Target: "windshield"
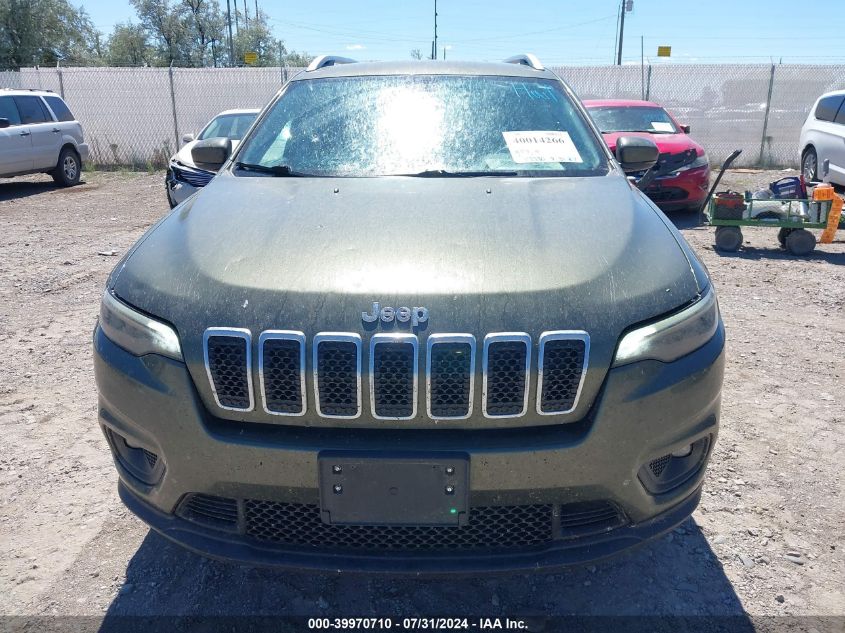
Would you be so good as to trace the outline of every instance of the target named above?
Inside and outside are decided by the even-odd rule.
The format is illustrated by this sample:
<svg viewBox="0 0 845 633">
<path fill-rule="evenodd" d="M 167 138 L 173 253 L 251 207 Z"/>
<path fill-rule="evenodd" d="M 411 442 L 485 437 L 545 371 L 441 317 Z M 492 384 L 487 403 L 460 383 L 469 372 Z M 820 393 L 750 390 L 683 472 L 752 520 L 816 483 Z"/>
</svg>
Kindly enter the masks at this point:
<svg viewBox="0 0 845 633">
<path fill-rule="evenodd" d="M 602 133 L 619 132 L 646 132 L 654 134 L 675 134 L 680 132 L 669 114 L 662 108 L 654 106 L 601 106 L 587 109 Z"/>
<path fill-rule="evenodd" d="M 234 140 L 241 140 L 246 132 L 257 116 L 257 113 L 245 113 L 243 114 L 231 114 L 218 116 L 213 119 L 200 134 L 199 140 L 220 137 L 225 137 Z"/>
<path fill-rule="evenodd" d="M 608 165 L 600 144 L 558 81 L 490 76 L 403 75 L 330 78 L 292 82 L 248 138 L 236 160 L 253 174 L 267 167 L 285 167 L 285 174 L 335 176 L 423 175 L 595 175 L 607 173 Z"/>
</svg>

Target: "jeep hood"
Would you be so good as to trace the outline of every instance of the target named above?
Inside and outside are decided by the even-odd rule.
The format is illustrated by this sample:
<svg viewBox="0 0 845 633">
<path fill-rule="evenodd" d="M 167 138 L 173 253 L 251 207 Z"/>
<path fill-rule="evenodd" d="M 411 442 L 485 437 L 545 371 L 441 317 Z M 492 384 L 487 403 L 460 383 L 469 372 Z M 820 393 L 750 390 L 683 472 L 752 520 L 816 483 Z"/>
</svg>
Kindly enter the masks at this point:
<svg viewBox="0 0 845 633">
<path fill-rule="evenodd" d="M 201 334 L 209 326 L 247 327 L 255 337 L 265 329 L 302 330 L 309 339 L 322 330 L 362 333 L 400 329 L 397 324 L 364 324 L 360 315 L 377 301 L 383 306 L 426 306 L 431 317 L 419 333 L 423 344 L 426 333 L 473 333 L 480 343 L 487 332 L 527 331 L 535 341 L 546 330 L 583 329 L 591 334 L 590 368 L 580 404 L 572 416 L 583 415 L 601 385 L 621 333 L 633 324 L 667 313 L 694 300 L 700 290 L 678 235 L 663 215 L 618 174 L 587 178 L 284 178 L 235 176 L 225 170 L 202 191 L 151 229 L 113 274 L 114 293 L 132 306 L 172 323 L 179 333 L 186 362 L 206 403 L 213 403 L 202 363 Z M 224 417 L 249 418 L 252 414 L 216 411 Z"/>
</svg>

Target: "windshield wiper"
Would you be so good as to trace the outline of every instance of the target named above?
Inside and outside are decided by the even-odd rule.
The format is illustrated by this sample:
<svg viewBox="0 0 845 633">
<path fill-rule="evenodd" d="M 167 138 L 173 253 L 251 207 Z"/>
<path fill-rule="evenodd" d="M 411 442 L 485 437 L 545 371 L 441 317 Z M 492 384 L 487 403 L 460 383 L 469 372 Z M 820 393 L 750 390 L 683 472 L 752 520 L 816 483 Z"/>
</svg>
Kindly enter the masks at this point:
<svg viewBox="0 0 845 633">
<path fill-rule="evenodd" d="M 253 164 L 240 162 L 236 162 L 235 166 L 240 169 L 273 175 L 280 177 L 306 177 L 311 176 L 311 174 L 295 171 L 287 165 L 269 165 Z"/>
<path fill-rule="evenodd" d="M 498 177 L 515 177 L 519 173 L 515 171 L 450 171 L 438 169 L 432 169 L 410 174 L 396 174 L 398 175 L 414 177 L 442 177 L 447 178 L 454 177 L 458 178 L 469 177 L 485 177 L 489 176 Z"/>
</svg>

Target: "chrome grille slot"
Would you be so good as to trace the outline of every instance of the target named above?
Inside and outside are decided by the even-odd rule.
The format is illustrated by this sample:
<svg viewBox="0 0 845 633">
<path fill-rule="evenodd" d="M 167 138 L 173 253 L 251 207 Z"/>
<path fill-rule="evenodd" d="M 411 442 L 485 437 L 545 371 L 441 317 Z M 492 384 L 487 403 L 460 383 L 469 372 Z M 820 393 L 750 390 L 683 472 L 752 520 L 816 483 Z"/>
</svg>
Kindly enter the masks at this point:
<svg viewBox="0 0 845 633">
<path fill-rule="evenodd" d="M 433 334 L 428 337 L 426 374 L 427 378 L 427 404 L 429 417 L 436 419 L 462 419 L 471 416 L 475 370 L 475 337 L 469 334 Z"/>
<path fill-rule="evenodd" d="M 336 418 L 358 418 L 361 413 L 361 340 L 359 335 L 351 333 L 321 333 L 314 337 L 313 354 L 315 401 L 318 414 L 323 417 Z"/>
<path fill-rule="evenodd" d="M 587 367 L 589 354 L 589 335 L 583 331 L 554 331 L 542 333 L 539 342 L 537 412 L 542 415 L 571 413 L 577 404 Z"/>
<path fill-rule="evenodd" d="M 214 397 L 219 407 L 230 410 L 251 411 L 254 406 L 251 370 L 251 336 L 249 330 L 244 329 L 211 327 L 204 332 L 203 342 L 205 366 Z"/>
<path fill-rule="evenodd" d="M 486 417 L 512 417 L 524 415 L 527 411 L 531 340 L 527 333 L 497 333 L 487 335 L 484 340 L 483 361 L 483 412 Z"/>
<path fill-rule="evenodd" d="M 297 416 L 304 415 L 306 411 L 305 378 L 305 336 L 302 332 L 278 330 L 269 330 L 262 333 L 259 338 L 259 373 L 264 410 L 269 414 Z"/>
<path fill-rule="evenodd" d="M 373 417 L 380 419 L 410 419 L 416 416 L 417 388 L 418 345 L 416 336 L 409 334 L 376 334 L 371 338 L 370 349 L 370 372 L 371 404 Z"/>
</svg>

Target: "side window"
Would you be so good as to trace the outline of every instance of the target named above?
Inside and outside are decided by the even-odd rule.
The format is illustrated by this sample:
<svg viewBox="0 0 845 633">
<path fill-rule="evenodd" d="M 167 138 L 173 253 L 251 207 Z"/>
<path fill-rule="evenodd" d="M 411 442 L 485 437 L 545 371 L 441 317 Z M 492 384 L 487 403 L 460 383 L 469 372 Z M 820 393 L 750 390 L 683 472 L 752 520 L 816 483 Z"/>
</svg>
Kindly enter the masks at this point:
<svg viewBox="0 0 845 633">
<path fill-rule="evenodd" d="M 51 120 L 39 97 L 33 96 L 19 96 L 13 98 L 16 104 L 20 113 L 21 119 L 23 124 L 32 124 L 43 123 Z"/>
<path fill-rule="evenodd" d="M 57 96 L 46 96 L 44 99 L 50 107 L 60 122 L 74 121 L 75 118 L 63 100 Z"/>
<path fill-rule="evenodd" d="M 835 123 L 845 125 L 845 100 L 840 107 L 838 112 L 834 120 Z"/>
<path fill-rule="evenodd" d="M 21 125 L 21 118 L 12 96 L 2 96 L 0 99 L 0 118 L 5 118 L 9 120 L 10 126 Z"/>
<path fill-rule="evenodd" d="M 832 95 L 821 99 L 818 104 L 815 111 L 815 118 L 822 121 L 833 122 L 839 109 L 845 99 L 845 96 L 841 95 Z"/>
</svg>

